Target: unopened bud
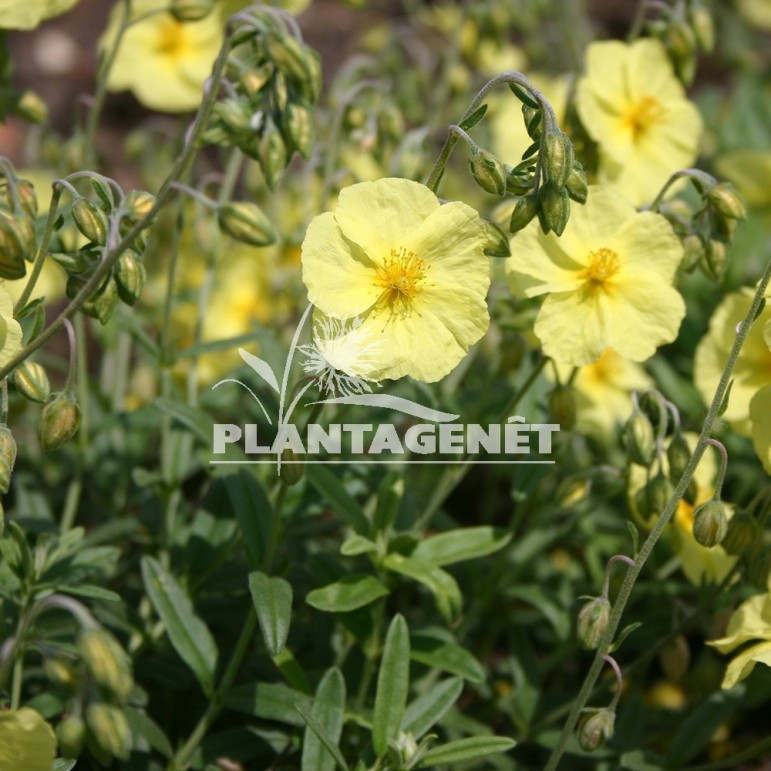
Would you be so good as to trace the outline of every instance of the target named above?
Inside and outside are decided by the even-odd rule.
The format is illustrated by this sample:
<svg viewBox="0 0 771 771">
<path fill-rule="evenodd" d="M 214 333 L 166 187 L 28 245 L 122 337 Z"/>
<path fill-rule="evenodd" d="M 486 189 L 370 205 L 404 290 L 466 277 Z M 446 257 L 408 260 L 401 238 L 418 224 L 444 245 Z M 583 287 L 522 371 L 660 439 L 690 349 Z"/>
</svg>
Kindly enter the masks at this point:
<svg viewBox="0 0 771 771">
<path fill-rule="evenodd" d="M 94 318 L 97 318 L 102 324 L 106 324 L 113 312 L 119 299 L 117 286 L 114 279 L 111 276 L 103 285 L 100 290 L 89 298 L 82 306 L 82 312 Z"/>
<path fill-rule="evenodd" d="M 669 467 L 669 477 L 673 484 L 677 484 L 682 476 L 691 457 L 691 451 L 685 437 L 678 431 L 670 441 L 666 451 Z"/>
<path fill-rule="evenodd" d="M 109 225 L 107 217 L 104 211 L 91 201 L 85 198 L 79 198 L 72 204 L 72 215 L 78 229 L 89 241 L 101 245 L 105 245 L 107 238 Z"/>
<path fill-rule="evenodd" d="M 560 384 L 554 387 L 548 394 L 548 403 L 550 416 L 559 424 L 561 429 L 569 431 L 574 428 L 576 421 L 576 399 L 574 389 L 570 386 Z"/>
<path fill-rule="evenodd" d="M 715 239 L 710 239 L 706 246 L 703 258 L 700 263 L 706 275 L 713 280 L 718 281 L 722 279 L 728 264 L 727 251 L 726 245 L 720 241 Z"/>
<path fill-rule="evenodd" d="M 593 650 L 597 648 L 607 626 L 611 608 L 608 598 L 604 596 L 599 596 L 586 603 L 579 612 L 577 620 L 577 638 L 584 649 Z"/>
<path fill-rule="evenodd" d="M 615 712 L 607 708 L 587 710 L 582 714 L 577 726 L 577 736 L 579 745 L 584 751 L 591 752 L 601 747 L 613 734 L 615 718 Z"/>
<path fill-rule="evenodd" d="M 175 19 L 180 22 L 191 22 L 198 21 L 207 17 L 213 9 L 213 0 L 172 0 L 169 10 Z"/>
<path fill-rule="evenodd" d="M 582 165 L 575 160 L 572 169 L 565 184 L 566 189 L 570 198 L 580 204 L 584 204 L 588 196 L 588 183 L 586 175 Z"/>
<path fill-rule="evenodd" d="M 704 244 L 702 238 L 695 234 L 689 234 L 683 239 L 682 243 L 684 254 L 682 266 L 685 271 L 690 270 L 704 258 Z"/>
<path fill-rule="evenodd" d="M 738 220 L 745 220 L 747 215 L 746 208 L 738 192 L 729 183 L 718 183 L 709 189 L 706 194 L 707 199 L 714 209 L 726 218 Z"/>
<path fill-rule="evenodd" d="M 298 483 L 302 478 L 305 472 L 305 458 L 296 454 L 290 449 L 286 449 L 282 451 L 280 458 L 280 466 L 279 477 L 284 484 L 291 486 Z"/>
<path fill-rule="evenodd" d="M 530 194 L 522 197 L 516 203 L 509 222 L 509 229 L 511 233 L 515 233 L 522 229 L 531 222 L 538 213 L 539 209 L 539 201 L 538 196 L 534 194 Z"/>
<path fill-rule="evenodd" d="M 214 114 L 220 119 L 227 129 L 236 133 L 247 131 L 251 125 L 250 123 L 253 113 L 248 107 L 238 100 L 234 99 L 227 99 L 216 103 L 213 109 Z"/>
<path fill-rule="evenodd" d="M 653 427 L 648 417 L 639 409 L 635 409 L 625 425 L 624 432 L 624 444 L 632 462 L 645 467 L 649 466 L 655 456 L 656 446 Z"/>
<path fill-rule="evenodd" d="M 258 146 L 258 160 L 268 186 L 273 191 L 288 162 L 286 146 L 278 130 L 272 124 L 268 124 Z"/>
<path fill-rule="evenodd" d="M 257 66 L 249 68 L 240 72 L 238 76 L 238 83 L 247 96 L 251 97 L 258 93 L 269 82 L 275 71 L 274 65 L 266 61 Z"/>
<path fill-rule="evenodd" d="M 564 188 L 573 169 L 574 159 L 574 152 L 572 143 L 565 133 L 559 130 L 547 135 L 544 140 L 545 168 L 548 179 L 559 189 Z"/>
<path fill-rule="evenodd" d="M 44 670 L 49 680 L 56 685 L 62 686 L 66 688 L 72 688 L 76 685 L 78 678 L 72 664 L 69 660 L 59 657 L 51 657 L 49 656 L 44 658 Z"/>
<path fill-rule="evenodd" d="M 16 105 L 16 113 L 22 118 L 30 123 L 39 124 L 43 124 L 47 122 L 48 118 L 48 110 L 47 106 L 41 97 L 35 91 L 27 90 L 20 97 Z"/>
<path fill-rule="evenodd" d="M 665 44 L 675 59 L 680 60 L 692 58 L 696 47 L 696 38 L 694 33 L 690 26 L 686 23 L 681 21 L 674 20 L 669 23 L 666 31 Z"/>
<path fill-rule="evenodd" d="M 114 272 L 118 294 L 121 300 L 128 305 L 132 306 L 137 302 L 141 295 L 146 281 L 147 273 L 145 266 L 133 250 L 124 250 L 119 257 Z"/>
<path fill-rule="evenodd" d="M 534 108 L 529 105 L 523 103 L 522 108 L 523 115 L 527 132 L 531 139 L 535 141 L 540 138 L 542 131 L 542 110 L 539 108 Z"/>
<path fill-rule="evenodd" d="M 705 7 L 695 4 L 691 4 L 688 9 L 687 14 L 697 43 L 702 50 L 709 54 L 714 49 L 715 39 L 714 25 L 711 13 Z"/>
<path fill-rule="evenodd" d="M 757 543 L 760 532 L 759 522 L 748 512 L 744 511 L 734 515 L 728 523 L 725 536 L 721 544 L 727 553 L 733 555 L 740 555 L 750 550 L 751 547 Z"/>
<path fill-rule="evenodd" d="M 541 186 L 539 193 L 539 220 L 543 233 L 548 234 L 551 230 L 558 236 L 562 235 L 569 219 L 570 211 L 570 204 L 567 192 L 564 188 L 560 190 L 550 181 Z"/>
<path fill-rule="evenodd" d="M 140 190 L 131 190 L 126 195 L 123 204 L 127 218 L 130 222 L 135 223 L 143 219 L 151 211 L 154 206 L 156 201 L 155 196 L 146 191 Z"/>
<path fill-rule="evenodd" d="M 501 197 L 506 191 L 506 174 L 502 162 L 494 155 L 486 150 L 475 148 L 471 153 L 469 160 L 469 169 L 474 179 L 481 188 L 487 192 Z"/>
<path fill-rule="evenodd" d="M 57 393 L 50 402 L 45 405 L 42 412 L 39 427 L 39 435 L 43 450 L 52 450 L 59 447 L 70 439 L 78 430 L 80 423 L 80 408 L 74 396 L 71 392 L 66 391 Z"/>
<path fill-rule="evenodd" d="M 276 242 L 276 235 L 272 225 L 261 209 L 257 205 L 247 202 L 232 202 L 220 206 L 217 212 L 218 224 L 222 231 L 236 240 L 255 246 L 265 246 Z"/>
<path fill-rule="evenodd" d="M 14 220 L 0 212 L 0 278 L 13 280 L 21 278 L 26 274 L 26 266 L 24 261 L 27 254 L 22 238 L 23 234 L 19 233 Z"/>
<path fill-rule="evenodd" d="M 130 749 L 130 729 L 124 713 L 121 709 L 110 704 L 97 702 L 89 705 L 86 711 L 86 722 L 98 745 L 111 756 L 123 760 L 128 760 Z"/>
<path fill-rule="evenodd" d="M 504 169 L 506 173 L 506 192 L 511 195 L 522 196 L 527 194 L 531 191 L 534 180 L 528 171 L 514 168 L 507 164 L 504 164 Z"/>
<path fill-rule="evenodd" d="M 307 61 L 307 47 L 290 35 L 279 36 L 275 34 L 269 34 L 266 39 L 266 47 L 268 56 L 278 68 L 294 81 L 301 82 L 307 79 L 311 73 Z"/>
<path fill-rule="evenodd" d="M 72 759 L 78 758 L 83 748 L 85 739 L 86 727 L 82 718 L 76 715 L 70 715 L 58 723 L 56 730 L 56 734 L 59 746 L 59 754 L 64 757 Z"/>
<path fill-rule="evenodd" d="M 128 697 L 133 687 L 133 680 L 131 663 L 125 651 L 115 637 L 105 630 L 100 628 L 82 630 L 78 639 L 78 646 L 84 661 L 98 684 L 104 688 L 120 701 L 124 702 Z"/>
<path fill-rule="evenodd" d="M 309 158 L 315 139 L 315 132 L 313 116 L 310 110 L 303 105 L 294 102 L 288 104 L 284 114 L 286 133 L 297 151 L 304 158 Z"/>
<path fill-rule="evenodd" d="M 698 506 L 694 512 L 693 527 L 693 535 L 697 542 L 703 546 L 712 547 L 721 543 L 727 533 L 728 522 L 723 503 L 719 500 L 713 499 Z"/>
<path fill-rule="evenodd" d="M 34 185 L 29 181 L 24 179 L 17 179 L 16 184 L 17 194 L 23 210 L 31 220 L 35 220 L 38 214 L 38 200 L 34 189 Z"/>
<path fill-rule="evenodd" d="M 490 257 L 505 258 L 510 256 L 509 236 L 496 224 L 488 220 L 483 220 L 487 234 L 487 239 L 484 248 L 484 254 Z"/>
<path fill-rule="evenodd" d="M 690 661 L 690 648 L 686 638 L 682 635 L 677 635 L 669 642 L 662 647 L 659 656 L 659 662 L 664 673 L 668 680 L 673 681 L 679 680 L 687 671 Z"/>
<path fill-rule="evenodd" d="M 7 493 L 10 486 L 10 481 L 15 463 L 17 452 L 17 446 L 14 438 L 9 428 L 5 425 L 0 425 L 0 493 Z"/>
</svg>

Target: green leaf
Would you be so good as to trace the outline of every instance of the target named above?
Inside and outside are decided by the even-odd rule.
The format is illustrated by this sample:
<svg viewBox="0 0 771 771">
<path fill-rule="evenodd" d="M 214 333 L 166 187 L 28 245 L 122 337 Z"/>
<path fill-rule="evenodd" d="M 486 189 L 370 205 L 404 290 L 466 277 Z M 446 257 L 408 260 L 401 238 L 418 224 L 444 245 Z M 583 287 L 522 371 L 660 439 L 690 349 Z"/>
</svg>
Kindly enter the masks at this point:
<svg viewBox="0 0 771 771">
<path fill-rule="evenodd" d="M 52 763 L 50 771 L 71 771 L 77 765 L 77 760 L 66 759 L 62 758 L 56 758 Z"/>
<path fill-rule="evenodd" d="M 496 754 L 508 751 L 516 745 L 515 741 L 507 737 L 495 736 L 480 736 L 461 739 L 428 749 L 417 768 L 424 768 L 441 765 L 450 765 L 463 762 L 474 761 L 491 754 Z"/>
<path fill-rule="evenodd" d="M 285 580 L 278 577 L 271 577 L 259 572 L 254 572 L 249 574 L 249 586 L 266 649 L 271 656 L 277 656 L 281 651 L 287 639 L 290 623 L 292 603 L 292 586 Z"/>
<path fill-rule="evenodd" d="M 329 612 L 348 612 L 365 606 L 377 599 L 387 595 L 389 591 L 386 586 L 373 576 L 366 574 L 351 574 L 344 576 L 341 580 L 312 591 L 306 596 L 306 602 L 316 609 Z"/>
<path fill-rule="evenodd" d="M 296 708 L 306 724 L 313 732 L 323 744 L 333 758 L 337 765 L 344 771 L 349 771 L 349 768 L 336 743 L 332 741 L 321 724 L 310 712 L 305 710 L 298 704 Z"/>
<path fill-rule="evenodd" d="M 225 706 L 233 710 L 263 719 L 274 720 L 296 726 L 303 726 L 304 722 L 297 711 L 296 705 L 301 706 L 305 712 L 310 711 L 312 704 L 312 698 L 301 691 L 289 687 L 281 683 L 261 683 L 257 682 L 239 686 L 229 691 L 224 700 Z"/>
<path fill-rule="evenodd" d="M 255 570 L 261 567 L 268 532 L 274 513 L 269 499 L 263 487 L 252 472 L 242 468 L 238 472 L 225 474 L 223 480 L 228 496 L 240 528 L 247 560 L 251 569 Z"/>
<path fill-rule="evenodd" d="M 626 638 L 630 634 L 638 628 L 642 626 L 642 622 L 633 622 L 623 628 L 614 641 L 609 650 L 609 653 L 613 653 L 619 649 Z"/>
<path fill-rule="evenodd" d="M 151 557 L 145 556 L 141 562 L 142 576 L 147 593 L 155 609 L 165 626 L 172 645 L 179 655 L 193 671 L 207 695 L 211 695 L 218 655 L 217 647 L 209 630 L 195 612 L 191 600 L 174 578 L 161 564 Z"/>
<path fill-rule="evenodd" d="M 60 585 L 56 587 L 57 591 L 64 594 L 69 594 L 99 600 L 111 602 L 121 602 L 122 599 L 120 595 L 114 592 L 95 585 L 84 584 L 78 586 Z"/>
<path fill-rule="evenodd" d="M 620 759 L 620 767 L 629 771 L 661 771 L 665 767 L 661 759 L 651 753 L 638 750 L 623 754 Z"/>
<path fill-rule="evenodd" d="M 384 756 L 388 749 L 388 741 L 396 739 L 404 715 L 409 685 L 410 642 L 407 624 L 402 614 L 397 614 L 393 619 L 387 632 L 378 676 L 373 718 L 372 738 L 375 751 L 378 757 Z"/>
<path fill-rule="evenodd" d="M 509 85 L 510 90 L 516 95 L 518 99 L 528 106 L 534 109 L 540 109 L 540 104 L 527 90 L 516 83 L 511 82 Z"/>
<path fill-rule="evenodd" d="M 342 733 L 345 714 L 346 691 L 345 682 L 339 669 L 333 668 L 326 672 L 319 685 L 309 714 L 318 722 L 328 740 L 337 747 Z M 301 767 L 302 771 L 335 771 L 336 761 L 334 754 L 327 749 L 325 744 L 308 724 L 304 734 Z"/>
<path fill-rule="evenodd" d="M 343 542 L 339 552 L 345 556 L 357 556 L 362 554 L 376 552 L 378 547 L 373 541 L 357 534 L 353 534 Z"/>
<path fill-rule="evenodd" d="M 370 522 L 359 504 L 348 494 L 339 478 L 330 471 L 319 464 L 307 466 L 306 471 L 306 477 L 316 490 L 325 497 L 339 515 L 359 534 L 367 536 L 370 531 Z"/>
<path fill-rule="evenodd" d="M 383 563 L 384 567 L 395 572 L 412 579 L 426 586 L 433 595 L 440 613 L 450 623 L 460 615 L 462 604 L 462 597 L 457 582 L 449 573 L 430 563 L 407 557 L 397 553 L 388 554 Z"/>
<path fill-rule="evenodd" d="M 412 734 L 414 738 L 418 739 L 437 723 L 455 703 L 463 690 L 463 680 L 459 677 L 453 677 L 440 682 L 433 686 L 424 694 L 407 706 L 401 724 L 401 730 Z"/>
<path fill-rule="evenodd" d="M 192 431 L 195 435 L 209 445 L 212 439 L 212 427 L 214 422 L 208 414 L 199 408 L 192 407 L 186 403 L 162 397 L 155 400 L 155 406 L 162 411 L 170 415 Z"/>
<path fill-rule="evenodd" d="M 570 622 L 568 613 L 562 608 L 539 586 L 529 585 L 508 586 L 505 591 L 506 596 L 522 600 L 533 606 L 549 621 L 558 637 L 564 641 L 570 635 Z"/>
<path fill-rule="evenodd" d="M 173 754 L 173 749 L 168 739 L 162 730 L 148 715 L 133 708 L 128 706 L 124 708 L 124 713 L 132 733 L 143 738 L 151 748 L 157 751 L 165 757 L 170 759 Z"/>
<path fill-rule="evenodd" d="M 481 121 L 488 109 L 488 105 L 485 103 L 480 106 L 458 125 L 463 131 L 468 131 Z"/>
<path fill-rule="evenodd" d="M 511 540 L 511 534 L 502 529 L 486 526 L 462 528 L 432 536 L 420 541 L 411 556 L 415 558 L 441 566 L 452 564 L 463 561 L 487 556 L 503 548 Z"/>
<path fill-rule="evenodd" d="M 437 669 L 457 675 L 471 682 L 480 683 L 485 681 L 485 671 L 481 663 L 467 650 L 459 645 L 423 635 L 417 635 L 413 637 L 410 655 L 412 659 L 433 669 Z"/>
</svg>

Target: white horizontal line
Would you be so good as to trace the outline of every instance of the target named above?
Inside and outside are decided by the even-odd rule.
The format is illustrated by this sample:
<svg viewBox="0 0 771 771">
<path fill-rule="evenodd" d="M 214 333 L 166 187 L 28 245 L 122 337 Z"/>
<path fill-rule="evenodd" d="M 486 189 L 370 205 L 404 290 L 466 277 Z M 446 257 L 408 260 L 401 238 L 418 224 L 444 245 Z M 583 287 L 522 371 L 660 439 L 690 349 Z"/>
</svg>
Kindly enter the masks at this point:
<svg viewBox="0 0 771 771">
<path fill-rule="evenodd" d="M 557 461 L 533 460 L 493 460 L 489 461 L 481 460 L 428 461 L 424 460 L 375 460 L 342 459 L 338 460 L 281 461 L 281 465 L 307 465 L 316 464 L 320 465 L 357 464 L 367 465 L 380 464 L 397 464 L 402 465 L 409 464 L 413 465 L 422 464 L 449 465 L 554 465 Z M 209 465 L 275 465 L 277 460 L 210 460 Z"/>
</svg>

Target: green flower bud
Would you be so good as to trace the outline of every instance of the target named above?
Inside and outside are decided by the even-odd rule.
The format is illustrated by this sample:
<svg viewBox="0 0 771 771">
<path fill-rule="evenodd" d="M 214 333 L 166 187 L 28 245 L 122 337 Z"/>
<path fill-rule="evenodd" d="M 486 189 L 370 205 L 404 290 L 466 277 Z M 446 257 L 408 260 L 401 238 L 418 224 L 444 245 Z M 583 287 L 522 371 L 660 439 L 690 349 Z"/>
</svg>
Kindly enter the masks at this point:
<svg viewBox="0 0 771 771">
<path fill-rule="evenodd" d="M 225 99 L 215 104 L 213 110 L 216 117 L 230 130 L 236 133 L 247 131 L 250 127 L 250 123 L 253 113 L 251 109 L 240 101 L 235 99 Z"/>
<path fill-rule="evenodd" d="M 47 106 L 41 97 L 35 91 L 27 90 L 20 97 L 16 105 L 16 113 L 23 119 L 31 123 L 40 125 L 46 123 L 48 119 L 48 110 Z"/>
<path fill-rule="evenodd" d="M 291 449 L 286 449 L 282 451 L 280 458 L 281 466 L 280 464 L 279 476 L 282 482 L 288 486 L 296 484 L 301 480 L 305 472 L 305 461 L 303 456 L 297 456 Z"/>
<path fill-rule="evenodd" d="M 711 13 L 701 5 L 691 4 L 688 8 L 687 15 L 697 43 L 700 48 L 708 54 L 714 49 L 715 39 L 714 25 Z"/>
<path fill-rule="evenodd" d="M 259 142 L 258 151 L 258 160 L 270 190 L 274 190 L 288 162 L 286 146 L 279 132 L 274 125 L 269 123 L 266 127 L 265 131 Z"/>
<path fill-rule="evenodd" d="M 740 220 L 746 219 L 747 213 L 746 208 L 739 193 L 729 183 L 718 183 L 709 189 L 706 194 L 707 199 L 713 208 L 723 216 L 729 219 Z"/>
<path fill-rule="evenodd" d="M 576 419 L 576 404 L 575 391 L 571 386 L 563 385 L 557 385 L 548 393 L 548 399 L 549 413 L 552 419 L 559 423 L 561 429 L 569 431 L 575 427 Z"/>
<path fill-rule="evenodd" d="M 85 198 L 79 198 L 72 204 L 72 215 L 78 229 L 89 241 L 104 246 L 106 242 L 109 227 L 109 223 L 105 212 L 91 201 Z"/>
<path fill-rule="evenodd" d="M 760 527 L 758 522 L 749 512 L 739 512 L 732 517 L 728 523 L 726 534 L 721 544 L 727 553 L 733 555 L 740 555 L 750 550 L 752 546 L 756 544 L 760 535 Z"/>
<path fill-rule="evenodd" d="M 578 161 L 574 161 L 574 164 L 565 184 L 566 189 L 570 198 L 580 204 L 584 204 L 588 196 L 588 183 L 586 175 L 582 165 Z"/>
<path fill-rule="evenodd" d="M 484 248 L 484 254 L 490 257 L 505 258 L 510 256 L 509 236 L 497 225 L 489 220 L 483 220 L 487 234 L 487 239 Z"/>
<path fill-rule="evenodd" d="M 529 105 L 523 103 L 522 110 L 526 128 L 528 134 L 533 141 L 537 141 L 540 137 L 542 132 L 542 110 L 539 108 L 534 108 Z"/>
<path fill-rule="evenodd" d="M 695 234 L 689 234 L 682 240 L 682 244 L 684 252 L 684 256 L 682 265 L 684 270 L 690 270 L 694 267 L 703 259 L 705 251 L 703 241 L 701 237 Z"/>
<path fill-rule="evenodd" d="M 219 207 L 217 213 L 218 225 L 222 231 L 236 240 L 255 246 L 265 246 L 276 242 L 276 235 L 272 225 L 268 219 L 257 205 L 246 202 L 230 202 Z"/>
<path fill-rule="evenodd" d="M 213 9 L 213 0 L 172 0 L 169 10 L 174 18 L 180 22 L 192 22 L 201 20 L 207 17 Z"/>
<path fill-rule="evenodd" d="M 299 82 L 305 81 L 312 75 L 307 61 L 308 57 L 307 53 L 309 49 L 295 38 L 289 35 L 280 36 L 276 34 L 269 34 L 266 39 L 266 50 L 269 57 L 277 67 L 293 80 Z"/>
<path fill-rule="evenodd" d="M 59 754 L 64 757 L 71 759 L 78 758 L 82 751 L 85 740 L 86 727 L 82 718 L 75 715 L 69 715 L 56 726 L 56 734 L 59 745 Z"/>
<path fill-rule="evenodd" d="M 607 626 L 611 608 L 610 602 L 607 597 L 601 596 L 591 600 L 585 604 L 579 612 L 577 622 L 577 636 L 582 647 L 588 650 L 593 650 L 597 648 Z"/>
<path fill-rule="evenodd" d="M 269 81 L 274 74 L 275 70 L 274 66 L 269 62 L 265 61 L 258 66 L 248 68 L 240 73 L 238 77 L 238 83 L 247 96 L 251 97 L 260 92 Z M 247 109 L 246 104 L 243 109 Z"/>
<path fill-rule="evenodd" d="M 615 712 L 608 708 L 585 710 L 577 725 L 577 736 L 579 745 L 584 751 L 591 752 L 601 747 L 613 734 L 615 718 Z"/>
<path fill-rule="evenodd" d="M 322 90 L 323 82 L 320 55 L 314 50 L 307 47 L 305 63 L 309 73 L 309 77 L 301 82 L 298 86 L 302 94 L 311 104 L 315 104 L 318 100 Z"/>
<path fill-rule="evenodd" d="M 573 169 L 574 161 L 574 151 L 572 143 L 565 133 L 559 130 L 546 135 L 543 146 L 545 169 L 548 179 L 559 189 L 564 188 Z"/>
<path fill-rule="evenodd" d="M 285 134 L 289 141 L 303 158 L 309 158 L 315 141 L 315 131 L 313 114 L 305 105 L 295 102 L 289 104 L 284 112 Z"/>
<path fill-rule="evenodd" d="M 663 41 L 674 58 L 678 60 L 685 60 L 693 57 L 696 46 L 696 37 L 693 30 L 687 23 L 673 19 L 668 26 L 665 35 L 665 40 Z"/>
<path fill-rule="evenodd" d="M 689 461 L 692 453 L 684 436 L 678 431 L 670 441 L 666 451 L 669 467 L 669 477 L 673 484 L 677 484 L 682 476 Z"/>
<path fill-rule="evenodd" d="M 74 688 L 77 684 L 79 678 L 77 672 L 73 666 L 73 662 L 62 657 L 46 657 L 44 660 L 44 668 L 46 675 L 50 681 L 56 685 L 69 689 Z"/>
<path fill-rule="evenodd" d="M 534 194 L 530 194 L 522 197 L 516 203 L 509 222 L 509 229 L 511 233 L 515 233 L 524 228 L 539 213 L 539 201 L 538 196 Z"/>
<path fill-rule="evenodd" d="M 0 278 L 12 280 L 22 278 L 26 273 L 26 266 L 24 261 L 27 256 L 26 248 L 23 240 L 24 234 L 19 232 L 15 220 L 0 212 Z"/>
<path fill-rule="evenodd" d="M 39 427 L 39 434 L 41 445 L 44 450 L 52 450 L 59 447 L 70 439 L 78 430 L 80 423 L 80 408 L 72 392 L 60 392 L 55 394 L 52 400 L 45 405 L 42 412 Z"/>
<path fill-rule="evenodd" d="M 21 179 L 16 179 L 16 191 L 24 214 L 33 221 L 37 218 L 38 212 L 38 203 L 33 184 L 29 180 Z"/>
<path fill-rule="evenodd" d="M 723 503 L 719 500 L 713 499 L 698 506 L 694 512 L 693 529 L 693 536 L 700 545 L 707 547 L 711 547 L 721 543 L 727 532 L 728 522 Z"/>
<path fill-rule="evenodd" d="M 527 194 L 531 191 L 533 184 L 533 179 L 529 172 L 516 169 L 507 164 L 503 164 L 506 175 L 506 193 L 511 195 L 522 196 Z"/>
<path fill-rule="evenodd" d="M 131 735 L 128 723 L 122 710 L 110 704 L 102 703 L 93 703 L 86 709 L 86 722 L 98 746 L 111 756 L 123 760 L 127 760 L 129 756 Z"/>
<path fill-rule="evenodd" d="M 0 425 L 0 462 L 0 493 L 7 493 L 9 489 L 11 476 L 15 463 L 17 452 L 17 446 L 14 438 L 9 428 L 5 425 Z"/>
<path fill-rule="evenodd" d="M 140 221 L 151 211 L 154 206 L 156 201 L 155 196 L 148 192 L 140 190 L 132 190 L 127 193 L 123 202 L 123 206 L 126 212 L 126 216 L 129 221 L 134 224 Z"/>
<path fill-rule="evenodd" d="M 506 174 L 502 162 L 494 155 L 483 149 L 473 148 L 469 160 L 469 170 L 474 179 L 481 188 L 487 192 L 501 197 L 506 191 Z"/>
<path fill-rule="evenodd" d="M 624 432 L 624 443 L 631 461 L 645 467 L 649 466 L 655 457 L 656 446 L 653 427 L 648 417 L 639 409 L 635 409 L 625 425 Z"/>
<path fill-rule="evenodd" d="M 700 263 L 705 275 L 715 281 L 721 281 L 728 264 L 727 249 L 725 244 L 718 240 L 714 239 L 710 239 L 707 244 L 705 249 L 704 256 Z"/>
<path fill-rule="evenodd" d="M 121 702 L 125 702 L 133 688 L 133 679 L 130 659 L 116 638 L 104 629 L 97 628 L 83 630 L 78 637 L 78 646 L 84 661 L 97 683 L 104 688 Z"/>
<path fill-rule="evenodd" d="M 145 284 L 147 275 L 146 268 L 135 252 L 131 250 L 124 250 L 119 257 L 114 270 L 115 281 L 119 297 L 126 304 L 132 306 L 139 300 Z"/>
<path fill-rule="evenodd" d="M 662 647 L 659 656 L 659 662 L 664 673 L 667 679 L 671 681 L 677 681 L 687 672 L 690 661 L 690 649 L 686 638 L 682 635 L 678 635 Z"/>
<path fill-rule="evenodd" d="M 103 324 L 107 323 L 113 312 L 117 304 L 119 298 L 117 286 L 114 279 L 111 276 L 103 285 L 101 289 L 89 298 L 83 305 L 81 309 L 83 313 L 97 319 Z"/>
<path fill-rule="evenodd" d="M 562 235 L 569 219 L 570 211 L 570 204 L 567 192 L 564 188 L 560 190 L 550 181 L 541 186 L 539 193 L 539 205 L 538 216 L 542 231 L 547 235 L 551 230 L 558 236 Z"/>
<path fill-rule="evenodd" d="M 287 83 L 287 77 L 283 72 L 279 71 L 274 74 L 272 82 L 272 95 L 276 110 L 279 114 L 283 114 L 289 102 L 289 89 Z"/>
<path fill-rule="evenodd" d="M 750 555 L 747 565 L 747 577 L 752 585 L 763 590 L 767 589 L 768 580 L 771 573 L 771 551 L 766 545 L 761 542 L 756 544 Z"/>
</svg>

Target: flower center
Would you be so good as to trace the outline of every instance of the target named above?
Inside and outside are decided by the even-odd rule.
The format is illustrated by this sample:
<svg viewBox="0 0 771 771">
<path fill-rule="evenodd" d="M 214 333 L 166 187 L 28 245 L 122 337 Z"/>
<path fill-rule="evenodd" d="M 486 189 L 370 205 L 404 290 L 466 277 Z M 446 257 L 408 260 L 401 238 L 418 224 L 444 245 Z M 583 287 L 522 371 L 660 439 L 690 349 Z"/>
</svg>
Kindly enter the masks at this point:
<svg viewBox="0 0 771 771">
<path fill-rule="evenodd" d="M 663 117 L 665 113 L 665 108 L 654 96 L 646 95 L 636 102 L 628 106 L 623 117 L 624 124 L 631 130 L 634 140 L 636 141 L 643 137 L 653 125 L 659 122 Z"/>
<path fill-rule="evenodd" d="M 583 282 L 583 289 L 593 294 L 602 289 L 608 291 L 611 280 L 619 271 L 620 261 L 618 255 L 611 249 L 603 247 L 589 253 L 589 265 L 579 272 L 579 277 Z"/>
<path fill-rule="evenodd" d="M 188 37 L 184 24 L 172 18 L 166 18 L 158 29 L 157 50 L 159 54 L 175 59 L 183 55 L 190 48 Z"/>
<path fill-rule="evenodd" d="M 420 294 L 421 284 L 425 279 L 429 266 L 413 252 L 403 248 L 392 249 L 389 256 L 385 259 L 382 267 L 378 267 L 375 284 L 384 290 L 379 301 L 379 305 L 388 306 L 393 312 L 402 313 L 407 311 L 412 301 Z"/>
</svg>

